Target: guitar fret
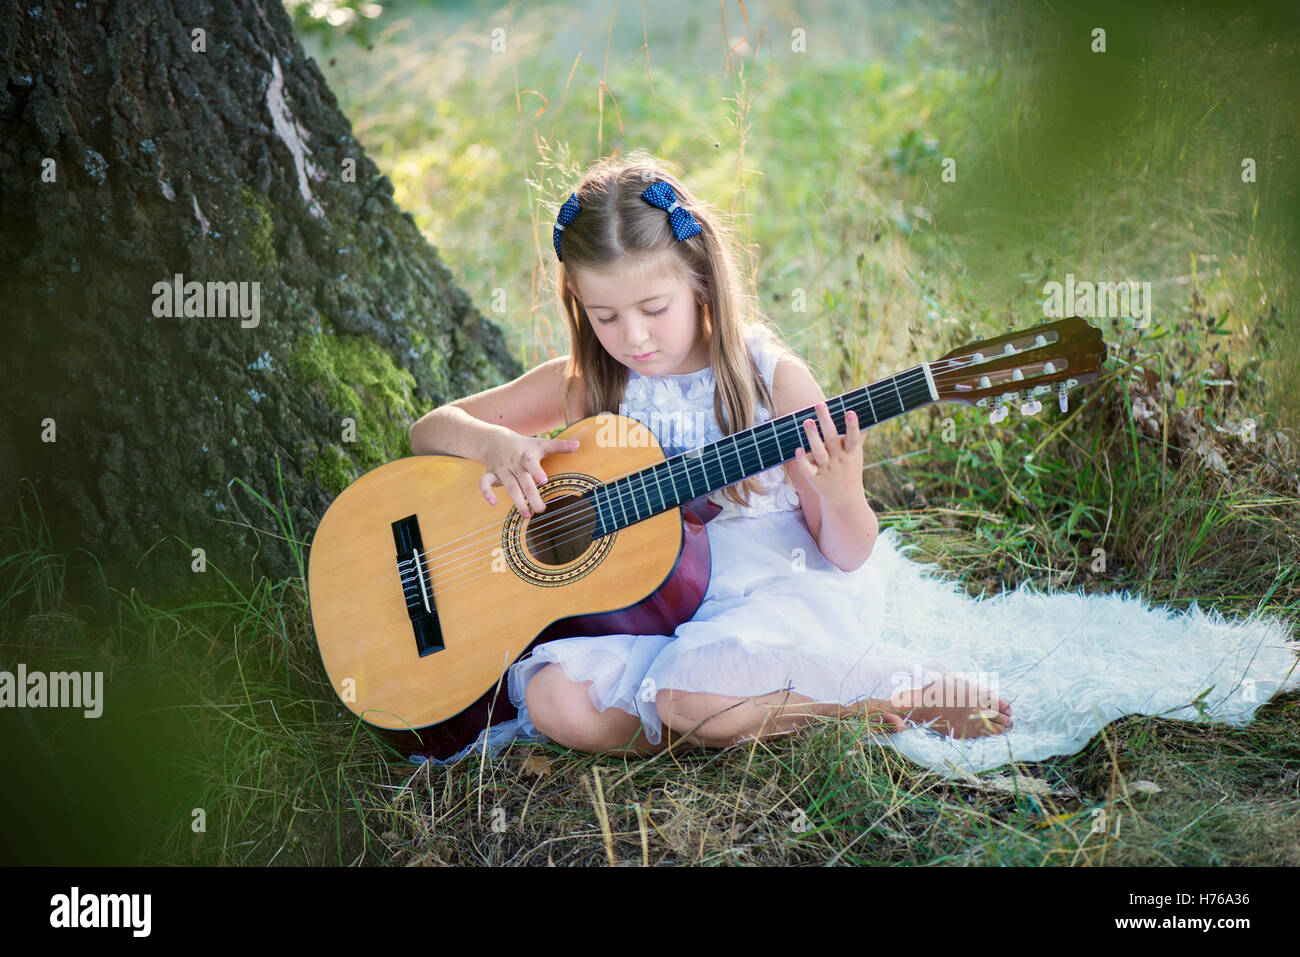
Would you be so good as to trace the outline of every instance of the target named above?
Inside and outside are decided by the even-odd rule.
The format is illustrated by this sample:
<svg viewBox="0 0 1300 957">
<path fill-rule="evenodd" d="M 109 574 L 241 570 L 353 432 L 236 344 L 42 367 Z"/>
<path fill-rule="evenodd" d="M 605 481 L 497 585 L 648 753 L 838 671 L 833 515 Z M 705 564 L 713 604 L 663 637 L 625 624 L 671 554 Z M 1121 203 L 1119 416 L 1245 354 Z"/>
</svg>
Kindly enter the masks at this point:
<svg viewBox="0 0 1300 957">
<path fill-rule="evenodd" d="M 645 479 L 638 476 L 633 476 L 629 478 L 629 485 L 632 491 L 632 499 L 634 522 L 640 521 L 643 517 L 641 513 L 641 503 L 642 499 L 638 495 L 638 490 L 646 496 L 646 507 L 649 508 L 648 493 L 645 487 Z"/>
<path fill-rule="evenodd" d="M 636 488 L 634 476 L 628 476 L 624 478 L 628 499 L 626 505 L 630 520 L 627 524 L 635 524 L 638 519 L 639 513 L 639 507 L 636 495 Z"/>
<path fill-rule="evenodd" d="M 699 456 L 692 451 L 688 451 L 683 458 L 683 465 L 688 484 L 688 490 L 692 499 L 697 497 L 694 487 L 694 481 L 690 471 L 690 465 L 692 460 L 699 461 Z"/>
<path fill-rule="evenodd" d="M 667 471 L 672 490 L 672 496 L 676 504 L 686 500 L 682 495 L 677 483 L 677 464 L 675 460 L 670 459 L 667 463 Z"/>
<path fill-rule="evenodd" d="M 730 440 L 730 449 L 736 460 L 736 480 L 739 480 L 745 470 L 745 466 L 740 454 L 739 445 L 736 435 L 728 436 Z"/>
<path fill-rule="evenodd" d="M 707 486 L 710 487 L 716 486 L 721 487 L 725 486 L 726 471 L 721 458 L 721 450 L 716 444 L 712 447 L 714 457 L 717 463 L 718 471 L 716 479 L 708 472 L 708 464 L 701 455 L 701 460 L 704 465 L 706 477 L 708 478 Z"/>
</svg>

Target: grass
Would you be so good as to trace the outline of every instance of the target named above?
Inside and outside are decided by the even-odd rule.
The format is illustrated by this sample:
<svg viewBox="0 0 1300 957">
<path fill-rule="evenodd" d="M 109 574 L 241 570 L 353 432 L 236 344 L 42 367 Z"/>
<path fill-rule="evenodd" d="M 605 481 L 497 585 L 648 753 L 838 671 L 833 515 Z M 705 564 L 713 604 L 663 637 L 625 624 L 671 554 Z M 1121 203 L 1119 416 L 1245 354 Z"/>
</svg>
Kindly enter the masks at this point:
<svg viewBox="0 0 1300 957">
<path fill-rule="evenodd" d="M 307 41 L 363 142 L 462 286 L 507 333 L 526 366 L 567 350 L 551 291 L 550 213 L 593 151 L 647 144 L 744 223 L 758 296 L 833 395 L 968 341 L 1041 320 L 1041 285 L 1050 278 L 1148 279 L 1160 293 L 1153 328 L 1098 318 L 1112 354 L 1100 381 L 1071 395 L 1071 412 L 989 425 L 977 410 L 943 404 L 871 431 L 864 482 L 875 511 L 978 595 L 1029 578 L 1040 589 L 1136 590 L 1156 604 L 1212 603 L 1227 615 L 1259 609 L 1294 620 L 1300 612 L 1300 481 L 1287 339 L 1297 328 L 1276 184 L 1250 194 L 1216 174 L 1234 165 L 1238 139 L 1267 143 L 1286 107 L 1250 92 L 1248 77 L 1211 84 L 1182 76 L 1191 55 L 1168 33 L 1164 71 L 1113 119 L 1130 151 L 1103 145 L 1078 163 L 1033 130 L 1078 91 L 1047 71 L 1052 31 L 1028 11 L 946 18 L 881 3 L 871 24 L 852 3 L 807 26 L 819 45 L 800 59 L 783 48 L 793 22 L 727 6 L 730 70 L 719 17 L 660 4 L 670 23 L 695 17 L 697 30 L 643 33 L 634 8 L 609 16 L 463 5 L 444 15 L 422 5 L 390 3 L 359 43 Z M 248 584 L 214 569 L 220 596 L 174 608 L 153 608 L 133 594 L 70 595 L 62 584 L 69 563 L 94 557 L 56 551 L 35 507 L 19 514 L 0 568 L 5 661 L 109 667 L 137 713 L 165 719 L 165 732 L 106 715 L 98 757 L 47 710 L 26 739 L 50 744 L 47 790 L 104 789 L 97 860 L 224 864 L 776 864 L 1215 865 L 1300 863 L 1300 695 L 1277 696 L 1243 730 L 1139 715 L 1110 723 L 1077 754 L 1006 767 L 972 780 L 946 780 L 867 740 L 855 723 L 820 720 L 796 734 L 728 748 L 631 760 L 526 744 L 450 767 L 412 764 L 338 705 L 316 653 L 303 578 Z M 1227 78 L 1249 50 L 1250 34 L 1226 32 L 1205 56 Z M 305 567 L 306 530 L 278 525 Z M 1028 51 L 1014 61 L 982 58 L 988 45 Z M 938 163 L 956 156 L 958 184 L 943 183 Z M 509 49 L 491 49 L 492 27 L 508 27 Z M 68 836 L 64 854 L 86 863 L 85 845 Z M 1214 162 L 1189 161 L 1188 137 Z M 695 64 L 688 83 L 669 63 Z M 132 761 L 136 776 L 106 787 Z"/>
</svg>

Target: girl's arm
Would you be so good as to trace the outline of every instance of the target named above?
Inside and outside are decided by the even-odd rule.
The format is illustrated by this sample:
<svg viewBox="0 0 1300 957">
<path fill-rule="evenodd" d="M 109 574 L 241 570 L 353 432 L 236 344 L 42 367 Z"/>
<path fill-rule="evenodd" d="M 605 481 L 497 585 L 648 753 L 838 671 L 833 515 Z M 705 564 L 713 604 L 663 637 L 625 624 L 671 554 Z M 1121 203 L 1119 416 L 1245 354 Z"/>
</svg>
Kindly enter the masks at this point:
<svg viewBox="0 0 1300 957">
<path fill-rule="evenodd" d="M 791 462 L 783 466 L 789 480 L 796 490 L 809 531 L 826 559 L 845 571 L 853 571 L 862 565 L 870 555 L 879 531 L 878 519 L 866 499 L 865 491 L 848 501 L 825 506 L 818 492 Z M 825 400 L 824 393 L 805 366 L 784 356 L 778 363 L 773 374 L 774 419 L 807 408 Z"/>
<path fill-rule="evenodd" d="M 441 406 L 427 413 L 414 423 L 410 431 L 412 454 L 450 454 L 482 462 L 486 445 L 505 430 L 531 437 L 567 424 L 563 393 L 568 356 L 561 356 L 543 363 L 511 382 Z"/>
</svg>

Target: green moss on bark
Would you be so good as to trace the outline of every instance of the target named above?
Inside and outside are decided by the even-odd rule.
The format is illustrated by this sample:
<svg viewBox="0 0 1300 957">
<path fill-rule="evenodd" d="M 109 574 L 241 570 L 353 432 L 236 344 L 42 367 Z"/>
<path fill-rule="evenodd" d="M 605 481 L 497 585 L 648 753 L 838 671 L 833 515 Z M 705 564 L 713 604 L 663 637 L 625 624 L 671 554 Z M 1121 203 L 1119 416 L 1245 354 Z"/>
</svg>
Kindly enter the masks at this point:
<svg viewBox="0 0 1300 957">
<path fill-rule="evenodd" d="M 259 268 L 265 270 L 275 270 L 278 260 L 272 239 L 273 231 L 273 221 L 267 206 L 258 196 L 245 186 L 240 185 L 239 194 L 245 212 L 244 235 L 250 255 Z"/>
<path fill-rule="evenodd" d="M 412 399 L 415 377 L 397 365 L 389 352 L 370 340 L 352 336 L 323 334 L 300 338 L 290 359 L 305 387 L 316 392 L 329 408 L 338 431 L 323 438 L 318 455 L 306 464 L 305 473 L 331 492 L 339 493 L 358 476 L 388 462 L 410 454 L 409 429 L 418 414 Z M 349 441 L 346 433 L 349 418 L 355 422 L 353 441 Z"/>
</svg>

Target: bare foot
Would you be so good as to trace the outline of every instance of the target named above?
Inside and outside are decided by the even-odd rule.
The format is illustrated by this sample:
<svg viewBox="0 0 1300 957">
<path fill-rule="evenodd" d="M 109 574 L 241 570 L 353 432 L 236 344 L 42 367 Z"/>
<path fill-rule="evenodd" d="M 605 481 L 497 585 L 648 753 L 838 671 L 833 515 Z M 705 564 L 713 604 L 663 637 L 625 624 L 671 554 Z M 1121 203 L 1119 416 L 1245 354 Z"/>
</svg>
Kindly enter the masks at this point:
<svg viewBox="0 0 1300 957">
<path fill-rule="evenodd" d="M 1004 733 L 1012 727 L 1011 706 L 988 689 L 953 672 L 946 672 L 937 680 L 916 691 L 906 690 L 895 693 L 890 701 L 904 718 L 923 724 L 940 733 L 965 738 Z"/>
<path fill-rule="evenodd" d="M 868 716 L 868 730 L 882 731 L 890 733 L 905 730 L 905 721 L 898 708 L 886 699 L 866 699 L 856 704 L 856 710 Z"/>
</svg>

